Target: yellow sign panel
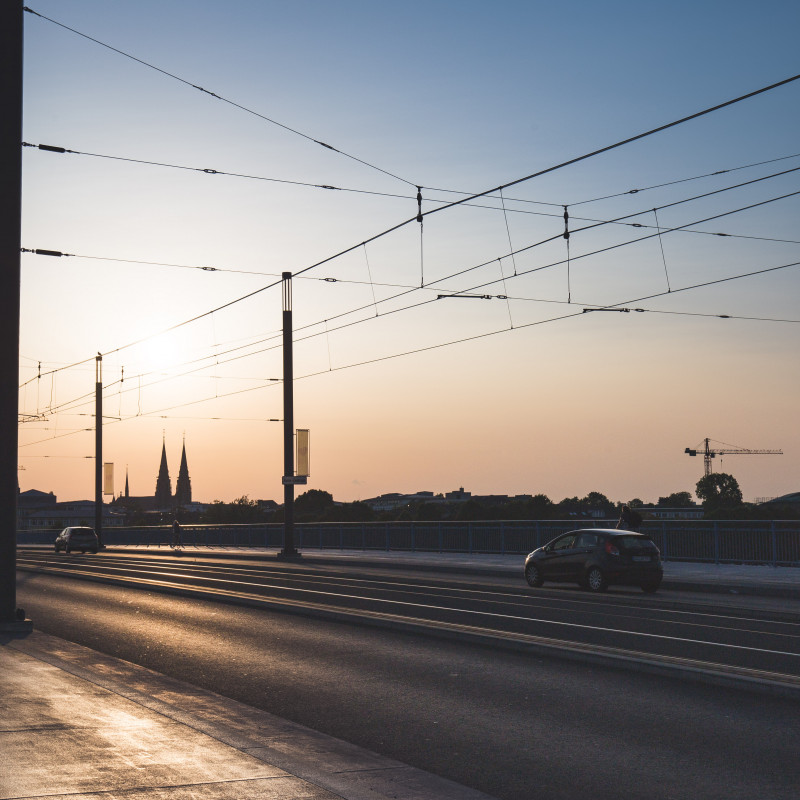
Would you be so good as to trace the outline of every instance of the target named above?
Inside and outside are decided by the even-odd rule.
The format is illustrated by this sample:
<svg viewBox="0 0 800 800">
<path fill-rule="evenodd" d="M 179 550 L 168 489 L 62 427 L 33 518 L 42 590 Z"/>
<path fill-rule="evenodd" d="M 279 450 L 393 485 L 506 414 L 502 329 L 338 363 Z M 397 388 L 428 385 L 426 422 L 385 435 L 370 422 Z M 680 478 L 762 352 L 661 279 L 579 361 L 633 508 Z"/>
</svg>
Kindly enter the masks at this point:
<svg viewBox="0 0 800 800">
<path fill-rule="evenodd" d="M 309 447 L 310 443 L 309 438 L 310 433 L 308 429 L 297 429 L 296 434 L 296 475 L 301 476 L 306 476 L 310 475 L 310 452 Z"/>
<path fill-rule="evenodd" d="M 103 495 L 114 495 L 114 463 L 104 463 L 103 467 L 104 481 Z"/>
</svg>

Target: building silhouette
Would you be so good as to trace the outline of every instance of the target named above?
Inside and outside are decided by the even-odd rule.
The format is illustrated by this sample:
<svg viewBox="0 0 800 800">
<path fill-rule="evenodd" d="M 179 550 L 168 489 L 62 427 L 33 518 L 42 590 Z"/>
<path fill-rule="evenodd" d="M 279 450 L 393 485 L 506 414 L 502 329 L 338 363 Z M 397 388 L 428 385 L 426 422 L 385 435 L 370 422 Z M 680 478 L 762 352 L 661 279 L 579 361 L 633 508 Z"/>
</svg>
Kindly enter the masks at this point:
<svg viewBox="0 0 800 800">
<path fill-rule="evenodd" d="M 165 436 L 162 442 L 162 451 L 156 480 L 155 493 L 151 496 L 131 496 L 129 478 L 126 468 L 125 492 L 111 503 L 130 509 L 136 509 L 143 512 L 173 512 L 178 509 L 187 506 L 192 502 L 191 481 L 189 473 L 185 442 L 183 444 L 181 459 L 175 494 L 172 494 L 172 485 L 169 472 L 166 450 Z"/>
</svg>

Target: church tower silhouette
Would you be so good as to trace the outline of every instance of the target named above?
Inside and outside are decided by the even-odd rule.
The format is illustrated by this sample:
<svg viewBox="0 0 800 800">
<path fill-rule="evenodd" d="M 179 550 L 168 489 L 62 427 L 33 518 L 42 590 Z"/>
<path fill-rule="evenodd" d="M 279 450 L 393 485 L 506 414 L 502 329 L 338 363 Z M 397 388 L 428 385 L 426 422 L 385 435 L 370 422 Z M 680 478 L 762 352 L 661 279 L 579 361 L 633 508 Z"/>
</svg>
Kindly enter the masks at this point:
<svg viewBox="0 0 800 800">
<path fill-rule="evenodd" d="M 165 446 L 165 437 L 162 443 L 162 452 L 159 473 L 157 479 L 154 501 L 157 508 L 162 510 L 171 509 L 173 505 L 171 486 L 171 481 L 169 476 Z"/>
<path fill-rule="evenodd" d="M 185 444 L 185 439 L 184 437 L 182 454 L 178 477 L 176 483 L 175 504 L 178 508 L 190 504 L 192 498 L 190 477 L 189 476 Z"/>
</svg>

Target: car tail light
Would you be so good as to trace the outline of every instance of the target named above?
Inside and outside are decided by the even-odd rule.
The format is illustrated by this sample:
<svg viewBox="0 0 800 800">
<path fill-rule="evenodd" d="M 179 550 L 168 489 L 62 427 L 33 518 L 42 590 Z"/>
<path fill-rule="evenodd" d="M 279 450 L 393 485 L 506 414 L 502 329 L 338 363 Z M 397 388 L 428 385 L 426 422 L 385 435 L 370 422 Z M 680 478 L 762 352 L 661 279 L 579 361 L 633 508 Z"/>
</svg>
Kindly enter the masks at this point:
<svg viewBox="0 0 800 800">
<path fill-rule="evenodd" d="M 613 556 L 619 556 L 619 549 L 613 545 L 611 541 L 606 541 L 604 548 L 607 553 Z"/>
</svg>

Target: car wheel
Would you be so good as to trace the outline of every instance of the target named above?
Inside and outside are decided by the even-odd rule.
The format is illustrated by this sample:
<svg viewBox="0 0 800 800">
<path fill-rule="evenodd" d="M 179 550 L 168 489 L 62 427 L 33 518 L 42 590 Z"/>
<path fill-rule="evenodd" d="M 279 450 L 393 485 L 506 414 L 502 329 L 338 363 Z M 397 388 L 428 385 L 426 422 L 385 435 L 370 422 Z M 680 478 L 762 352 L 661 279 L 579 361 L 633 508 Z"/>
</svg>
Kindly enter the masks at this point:
<svg viewBox="0 0 800 800">
<path fill-rule="evenodd" d="M 97 554 L 98 550 L 97 549 L 93 549 L 89 551 L 92 554 Z"/>
<path fill-rule="evenodd" d="M 543 579 L 540 570 L 534 563 L 529 563 L 525 569 L 525 578 L 529 586 L 536 588 L 541 586 L 543 583 Z"/>
<path fill-rule="evenodd" d="M 658 582 L 654 582 L 642 584 L 641 589 L 646 593 L 653 593 L 657 591 L 660 585 L 660 581 Z"/>
<path fill-rule="evenodd" d="M 592 567 L 589 571 L 586 578 L 586 584 L 591 592 L 603 592 L 608 588 L 608 584 L 601 570 L 597 567 Z"/>
</svg>

